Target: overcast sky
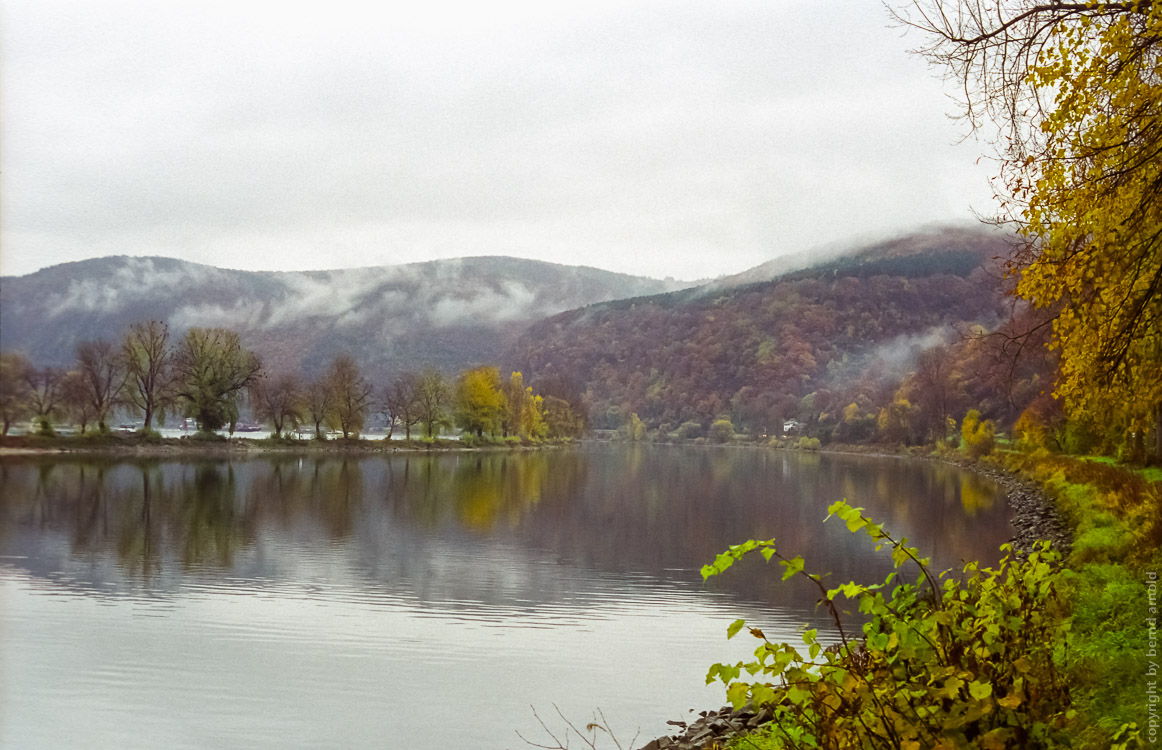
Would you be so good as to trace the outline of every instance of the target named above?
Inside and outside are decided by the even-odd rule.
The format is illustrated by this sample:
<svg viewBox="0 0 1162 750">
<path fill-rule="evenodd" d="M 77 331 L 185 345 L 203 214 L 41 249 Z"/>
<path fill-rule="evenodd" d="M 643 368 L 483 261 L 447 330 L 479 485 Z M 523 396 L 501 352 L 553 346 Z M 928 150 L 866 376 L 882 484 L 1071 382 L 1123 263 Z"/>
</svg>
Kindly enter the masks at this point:
<svg viewBox="0 0 1162 750">
<path fill-rule="evenodd" d="M 408 2 L 161 2 L 0 0 L 0 275 L 21 275 L 55 263 L 113 254 L 160 255 L 249 270 L 296 270 L 363 266 L 469 255 L 512 255 L 648 275 L 690 279 L 740 271 L 779 255 L 822 244 L 907 230 L 932 222 L 964 223 L 993 210 L 983 145 L 967 140 L 937 73 L 906 51 L 921 41 L 891 26 L 887 12 L 873 0 L 764 0 L 760 2 Z"/>
</svg>

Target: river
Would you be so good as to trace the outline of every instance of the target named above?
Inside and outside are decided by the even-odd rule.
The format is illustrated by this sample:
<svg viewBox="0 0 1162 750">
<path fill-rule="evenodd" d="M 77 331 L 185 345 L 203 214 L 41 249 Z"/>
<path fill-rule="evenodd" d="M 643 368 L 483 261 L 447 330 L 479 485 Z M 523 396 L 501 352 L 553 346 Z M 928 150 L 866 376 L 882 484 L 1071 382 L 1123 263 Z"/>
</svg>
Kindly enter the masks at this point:
<svg viewBox="0 0 1162 750">
<path fill-rule="evenodd" d="M 533 710 L 556 732 L 564 731 L 557 710 L 582 726 L 600 708 L 626 749 L 668 731 L 665 721 L 723 703 L 722 687 L 702 684 L 709 663 L 743 658 L 753 647 L 744 636 L 726 641 L 726 625 L 743 615 L 774 637 L 792 640 L 803 625 L 828 628 L 809 586 L 783 584 L 759 559 L 705 585 L 697 570 L 728 545 L 752 537 L 775 538 L 786 555 L 803 554 L 809 570 L 872 583 L 890 571 L 890 560 L 836 522 L 822 523 L 828 504 L 844 497 L 916 544 L 943 570 L 970 558 L 993 562 L 1011 531 L 1000 488 L 988 480 L 939 463 L 891 458 L 699 447 L 592 444 L 561 451 L 358 457 L 273 455 L 244 460 L 9 459 L 0 460 L 0 748 L 524 748 L 520 736 L 546 743 Z"/>
</svg>

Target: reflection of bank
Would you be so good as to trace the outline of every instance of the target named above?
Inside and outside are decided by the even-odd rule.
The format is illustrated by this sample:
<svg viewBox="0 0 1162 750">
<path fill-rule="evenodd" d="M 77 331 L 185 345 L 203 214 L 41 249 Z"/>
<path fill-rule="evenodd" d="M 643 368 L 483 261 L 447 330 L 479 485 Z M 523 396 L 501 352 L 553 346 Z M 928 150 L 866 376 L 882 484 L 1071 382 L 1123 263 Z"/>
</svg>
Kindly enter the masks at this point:
<svg viewBox="0 0 1162 750">
<path fill-rule="evenodd" d="M 991 487 L 974 474 L 963 474 L 960 484 L 960 496 L 961 504 L 966 514 L 971 517 L 976 515 L 980 512 L 991 509 L 996 501 L 996 488 Z"/>
<path fill-rule="evenodd" d="M 639 572 L 701 584 L 697 570 L 727 546 L 749 538 L 777 538 L 783 552 L 803 555 L 813 567 L 844 579 L 874 574 L 891 562 L 837 523 L 823 524 L 828 504 L 845 497 L 894 532 L 933 549 L 938 569 L 991 553 L 1011 535 L 1004 504 L 987 497 L 990 484 L 929 462 L 767 451 L 602 443 L 565 450 L 507 453 L 390 454 L 356 457 L 333 454 L 275 454 L 242 460 L 184 457 L 173 461 L 74 460 L 0 464 L 2 531 L 34 536 L 47 527 L 66 540 L 67 555 L 117 562 L 121 577 L 148 582 L 200 571 L 286 565 L 284 545 L 309 547 L 333 562 L 351 550 L 358 566 L 404 575 L 427 561 L 417 549 L 431 537 L 524 550 L 617 575 Z M 717 589 L 757 602 L 786 595 L 777 577 L 760 565 L 735 571 Z M 815 593 L 807 591 L 804 599 L 813 607 Z M 46 477 L 36 489 L 38 471 Z"/>
</svg>

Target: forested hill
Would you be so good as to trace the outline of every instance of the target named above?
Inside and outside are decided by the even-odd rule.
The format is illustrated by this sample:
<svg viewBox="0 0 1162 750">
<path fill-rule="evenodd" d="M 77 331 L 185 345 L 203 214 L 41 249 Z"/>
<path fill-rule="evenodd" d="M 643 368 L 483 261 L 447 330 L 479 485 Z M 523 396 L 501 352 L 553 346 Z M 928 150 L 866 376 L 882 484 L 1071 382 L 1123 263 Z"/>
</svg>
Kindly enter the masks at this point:
<svg viewBox="0 0 1162 750">
<path fill-rule="evenodd" d="M 912 365 L 919 349 L 955 339 L 959 330 L 975 325 L 994 327 L 1004 315 L 1006 300 L 1000 289 L 995 259 L 1008 253 L 1008 242 L 994 234 L 954 232 L 930 233 L 865 247 L 809 268 L 794 270 L 766 282 L 745 283 L 748 275 L 690 290 L 599 304 L 557 315 L 530 327 L 511 352 L 511 363 L 535 378 L 555 374 L 571 377 L 585 389 L 595 427 L 617 427 L 634 411 L 650 426 L 701 423 L 728 415 L 736 425 L 764 432 L 807 411 L 808 417 L 855 402 L 882 402 Z"/>
<path fill-rule="evenodd" d="M 432 364 L 451 373 L 470 365 L 492 361 L 532 322 L 564 310 L 609 299 L 666 291 L 680 284 L 593 269 L 505 257 L 477 257 L 355 269 L 293 273 L 233 271 L 166 258 L 138 258 L 121 256 L 58 265 L 26 276 L 0 278 L 0 349 L 21 351 L 39 365 L 64 365 L 72 362 L 77 341 L 102 338 L 118 342 L 132 323 L 152 319 L 165 321 L 178 333 L 191 326 L 233 328 L 273 371 L 298 372 L 311 377 L 326 367 L 337 353 L 347 352 L 377 377 Z"/>
</svg>

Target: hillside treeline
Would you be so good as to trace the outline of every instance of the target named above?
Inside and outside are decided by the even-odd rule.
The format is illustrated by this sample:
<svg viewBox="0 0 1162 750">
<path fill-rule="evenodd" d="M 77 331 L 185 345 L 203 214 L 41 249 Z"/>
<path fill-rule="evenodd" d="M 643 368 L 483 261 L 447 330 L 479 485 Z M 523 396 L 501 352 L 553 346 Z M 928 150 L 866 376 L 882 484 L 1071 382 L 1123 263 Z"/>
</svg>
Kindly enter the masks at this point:
<svg viewBox="0 0 1162 750">
<path fill-rule="evenodd" d="M 514 366 L 537 377 L 567 373 L 584 383 L 592 426 L 662 439 L 702 436 L 720 439 L 740 431 L 756 437 L 804 436 L 821 442 L 914 444 L 960 439 L 966 415 L 988 429 L 1014 430 L 1027 444 L 1073 451 L 1097 451 L 1143 458 L 1147 436 L 1112 418 L 1068 419 L 1051 393 L 1059 370 L 1054 354 L 1047 347 L 1052 311 L 1038 311 L 1012 298 L 981 257 L 968 264 L 964 254 L 951 251 L 858 264 L 842 261 L 760 284 L 698 296 L 680 293 L 598 305 L 557 315 L 530 328 L 512 356 Z"/>
<path fill-rule="evenodd" d="M 235 428 L 246 410 L 257 420 L 270 425 L 276 438 L 305 426 L 321 439 L 331 430 L 347 438 L 358 437 L 370 418 L 383 417 L 389 438 L 398 429 L 410 440 L 414 430 L 430 438 L 457 427 L 470 439 L 513 438 L 523 440 L 579 436 L 585 426 L 580 397 L 563 379 L 546 378 L 535 391 L 518 371 L 503 379 L 497 366 L 468 368 L 452 378 L 433 368 L 404 372 L 378 382 L 350 354 L 335 355 L 321 376 L 308 380 L 294 372 L 268 370 L 233 329 L 192 327 L 174 341 L 165 322 L 147 321 L 133 324 L 120 342 L 97 339 L 78 343 L 72 367 L 39 366 L 17 351 L 0 353 L 0 418 L 5 435 L 14 423 L 31 419 L 40 434 L 54 435 L 54 425 L 74 424 L 80 432 L 108 433 L 112 415 L 125 410 L 143 418 L 142 432 L 148 434 L 169 415 L 194 420 L 202 433 Z"/>
</svg>

